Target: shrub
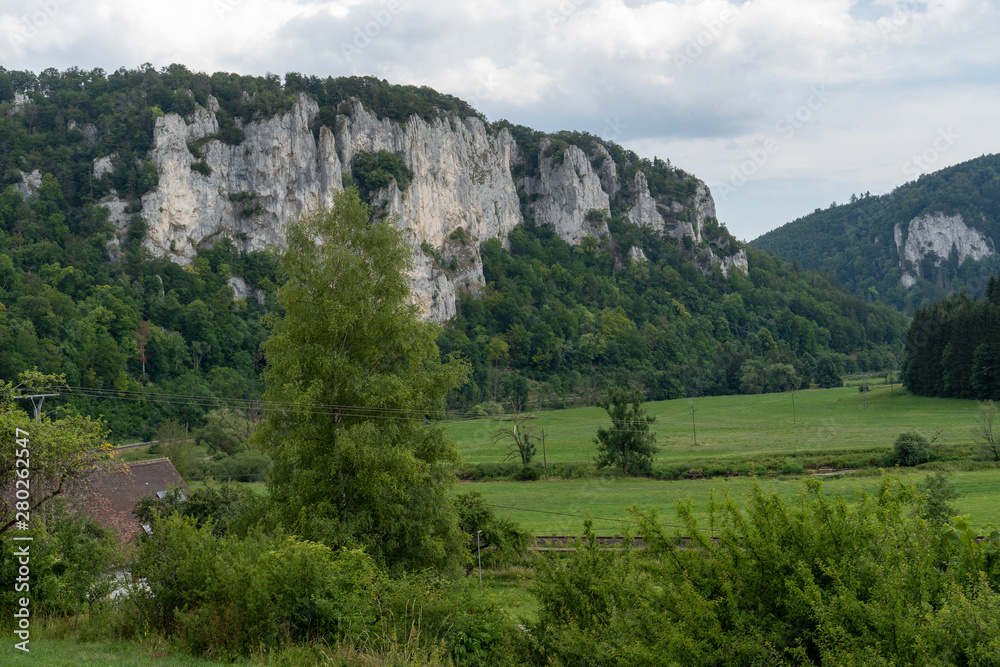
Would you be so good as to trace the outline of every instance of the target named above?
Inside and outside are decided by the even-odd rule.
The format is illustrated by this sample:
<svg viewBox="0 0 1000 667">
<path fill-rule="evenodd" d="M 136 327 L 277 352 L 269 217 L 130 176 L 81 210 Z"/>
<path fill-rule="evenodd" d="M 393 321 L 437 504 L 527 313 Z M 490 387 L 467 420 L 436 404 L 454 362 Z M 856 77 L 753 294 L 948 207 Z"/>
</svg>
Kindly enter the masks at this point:
<svg viewBox="0 0 1000 667">
<path fill-rule="evenodd" d="M 894 446 L 894 461 L 901 466 L 914 466 L 928 462 L 931 458 L 931 446 L 928 440 L 920 434 L 915 432 L 904 432 L 897 437 Z"/>
<path fill-rule="evenodd" d="M 244 482 L 260 482 L 265 480 L 267 474 L 270 470 L 272 462 L 269 456 L 264 452 L 253 450 L 247 450 L 213 462 L 207 467 L 207 473 L 220 480 Z"/>
<path fill-rule="evenodd" d="M 264 647 L 275 648 L 293 640 L 304 640 L 341 635 L 346 629 L 371 624 L 375 617 L 375 588 L 379 575 L 370 557 L 360 551 L 333 551 L 327 546 L 279 535 L 251 534 L 245 538 L 213 537 L 211 521 L 198 528 L 194 519 L 175 516 L 158 521 L 152 536 L 141 542 L 134 573 L 146 578 L 150 593 L 137 597 L 140 613 L 151 625 L 183 639 L 191 653 L 229 659 Z"/>
<path fill-rule="evenodd" d="M 504 411 L 503 407 L 499 403 L 495 401 L 487 401 L 481 404 L 482 409 L 489 415 L 492 416 L 503 413 Z"/>
<path fill-rule="evenodd" d="M 390 151 L 382 149 L 376 154 L 362 152 L 356 153 L 351 165 L 351 172 L 354 180 L 361 192 L 366 195 L 372 192 L 386 187 L 395 179 L 400 192 L 405 192 L 414 175 L 412 171 L 407 167 L 402 157 Z"/>
<path fill-rule="evenodd" d="M 513 521 L 496 516 L 492 506 L 478 492 L 460 493 L 454 500 L 458 514 L 460 529 L 466 534 L 469 551 L 470 563 L 476 563 L 477 551 L 481 553 L 484 566 L 489 567 L 510 565 L 522 556 L 527 548 L 531 539 L 530 533 L 522 529 Z M 478 546 L 476 535 L 481 530 Z"/>
<path fill-rule="evenodd" d="M 414 630 L 419 627 L 419 635 L 416 639 L 427 648 L 443 645 L 457 665 L 489 665 L 524 664 L 511 659 L 520 633 L 509 618 L 489 596 L 483 595 L 477 584 L 470 585 L 464 581 L 443 579 L 426 573 L 413 573 L 394 579 L 383 579 L 380 600 L 384 641 L 398 645 L 409 644 L 415 640 Z"/>
<path fill-rule="evenodd" d="M 91 519 L 66 513 L 60 505 L 53 503 L 46 508 L 50 515 L 48 523 L 34 518 L 31 543 L 0 540 L 0 628 L 10 620 L 18 598 L 30 597 L 31 614 L 71 614 L 83 611 L 94 601 L 110 592 L 112 583 L 104 574 L 114 564 L 117 536 Z M 14 551 L 26 544 L 30 544 L 30 572 L 28 582 L 18 581 L 19 560 Z M 19 583 L 31 587 L 26 591 L 16 591 L 14 586 Z"/>
<path fill-rule="evenodd" d="M 142 522 L 152 524 L 154 532 L 158 522 L 168 516 L 178 515 L 195 519 L 197 527 L 211 522 L 213 533 L 218 537 L 230 532 L 245 536 L 252 527 L 259 527 L 266 516 L 266 499 L 245 486 L 224 484 L 220 487 L 207 486 L 194 490 L 183 502 L 176 494 L 167 494 L 163 499 L 147 496 L 138 502 L 132 513 Z"/>
<path fill-rule="evenodd" d="M 541 477 L 541 472 L 538 467 L 529 465 L 523 465 L 519 471 L 515 474 L 514 479 L 517 481 L 538 481 Z"/>
<path fill-rule="evenodd" d="M 242 411 L 230 408 L 222 408 L 210 411 L 206 416 L 205 425 L 193 433 L 198 444 L 207 448 L 209 452 L 217 452 L 221 451 L 231 455 L 246 449 L 256 429 L 257 424 Z"/>
<path fill-rule="evenodd" d="M 528 628 L 535 664 L 760 664 L 775 665 L 830 664 L 996 664 L 1000 623 L 1000 598 L 995 587 L 1000 561 L 995 555 L 1000 529 L 975 530 L 957 520 L 943 529 L 908 511 L 922 505 L 918 489 L 887 476 L 873 495 L 861 494 L 855 504 L 840 495 L 827 497 L 819 480 L 808 480 L 798 498 L 790 502 L 754 483 L 743 504 L 727 497 L 714 506 L 704 531 L 687 504 L 678 503 L 678 521 L 689 540 L 680 541 L 651 514 L 636 513 L 645 549 L 613 551 L 599 548 L 588 524 L 583 547 L 563 558 L 545 558 L 535 579 L 540 608 L 537 622 Z"/>
<path fill-rule="evenodd" d="M 198 161 L 193 161 L 190 165 L 191 170 L 202 175 L 207 177 L 211 175 L 212 169 L 205 160 L 196 160 Z"/>
<path fill-rule="evenodd" d="M 781 468 L 781 472 L 784 474 L 799 474 L 804 472 L 805 468 L 802 462 L 795 459 L 786 459 Z"/>
<path fill-rule="evenodd" d="M 933 476 L 929 475 L 919 485 L 923 495 L 924 504 L 920 512 L 921 516 L 932 522 L 944 524 L 952 517 L 957 516 L 957 510 L 946 503 L 957 498 L 961 495 L 950 483 L 947 476 L 939 469 Z"/>
</svg>

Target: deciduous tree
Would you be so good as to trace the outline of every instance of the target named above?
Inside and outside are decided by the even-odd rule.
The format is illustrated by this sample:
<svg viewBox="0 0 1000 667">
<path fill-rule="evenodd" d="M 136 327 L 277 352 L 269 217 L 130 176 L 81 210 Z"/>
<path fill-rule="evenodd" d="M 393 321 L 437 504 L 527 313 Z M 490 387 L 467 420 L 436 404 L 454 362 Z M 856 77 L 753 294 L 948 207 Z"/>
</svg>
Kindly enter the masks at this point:
<svg viewBox="0 0 1000 667">
<path fill-rule="evenodd" d="M 53 498 L 66 494 L 96 471 L 119 468 L 120 464 L 107 440 L 106 429 L 101 421 L 77 415 L 54 418 L 44 413 L 35 421 L 15 403 L 16 397 L 23 394 L 52 393 L 53 389 L 65 385 L 65 378 L 33 371 L 21 374 L 19 385 L 0 381 L 0 534 L 4 533 L 27 515 L 31 524 L 30 515 Z M 28 491 L 28 500 L 19 501 L 18 490 Z"/>
<path fill-rule="evenodd" d="M 447 495 L 459 453 L 434 420 L 442 415 L 446 392 L 466 382 L 468 366 L 453 359 L 441 361 L 435 341 L 439 328 L 421 320 L 416 306 L 408 304 L 410 253 L 400 231 L 391 223 L 371 224 L 369 211 L 352 188 L 336 196 L 333 208 L 291 223 L 287 231 L 288 246 L 282 260 L 288 279 L 277 295 L 285 312 L 264 347 L 268 366 L 265 372 L 266 400 L 281 410 L 271 412 L 258 436 L 275 458 L 270 489 L 287 526 L 298 535 L 334 546 L 363 546 L 378 560 L 391 568 L 454 568 L 463 557 L 463 544 L 454 508 Z"/>
</svg>

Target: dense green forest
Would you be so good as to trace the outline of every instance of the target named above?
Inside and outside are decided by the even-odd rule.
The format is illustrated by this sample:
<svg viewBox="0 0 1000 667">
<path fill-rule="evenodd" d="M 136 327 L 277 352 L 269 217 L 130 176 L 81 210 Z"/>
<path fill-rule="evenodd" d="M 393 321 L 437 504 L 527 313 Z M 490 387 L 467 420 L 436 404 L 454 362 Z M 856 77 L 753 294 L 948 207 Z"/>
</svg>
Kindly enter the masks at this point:
<svg viewBox="0 0 1000 667">
<path fill-rule="evenodd" d="M 917 310 L 907 335 L 901 378 L 909 390 L 918 395 L 978 399 L 983 400 L 1000 399 L 1000 281 L 994 276 L 989 279 L 985 298 L 976 300 L 963 291 L 931 306 Z"/>
<path fill-rule="evenodd" d="M 371 77 L 331 78 L 194 73 L 177 64 L 158 70 L 147 64 L 135 70 L 0 71 L 0 379 L 13 380 L 25 368 L 64 374 L 73 391 L 57 403 L 106 418 L 115 441 L 149 439 L 167 418 L 193 430 L 220 399 L 260 398 L 267 314 L 281 312 L 273 296 L 284 277 L 274 256 L 240 252 L 226 241 L 201 249 L 188 267 L 151 257 L 143 246 L 142 195 L 157 186 L 156 168 L 147 158 L 156 118 L 165 113 L 187 114 L 213 94 L 219 101 L 220 139 L 235 144 L 242 140 L 241 124 L 287 110 L 300 92 L 316 97 L 321 107 L 314 129 L 335 123 L 337 111 L 353 96 L 382 116 L 400 121 L 410 116 L 479 115 L 463 101 L 425 88 L 392 85 Z M 481 248 L 488 287 L 480 294 L 462 296 L 460 316 L 440 334 L 442 354 L 458 353 L 473 364 L 473 381 L 450 396 L 450 406 L 462 410 L 516 393 L 557 404 L 574 396 L 593 401 L 611 384 L 638 385 L 648 398 L 780 390 L 810 382 L 835 383 L 840 372 L 894 368 L 902 342 L 903 319 L 886 308 L 854 298 L 817 273 L 801 270 L 762 251 L 749 250 L 750 276 L 737 272 L 727 278 L 704 261 L 712 250 L 734 251 L 736 240 L 714 220 L 703 228 L 703 241 L 678 243 L 624 221 L 628 199 L 622 189 L 611 200 L 610 236 L 573 247 L 531 220 L 530 197 L 520 191 L 526 224 L 512 234 L 509 253 L 494 241 Z M 624 184 L 642 169 L 654 196 L 682 200 L 693 195 L 697 180 L 661 159 L 649 160 L 586 133 L 545 134 L 499 120 L 489 128 L 510 130 L 525 157 L 516 173 L 534 174 L 542 141 L 548 140 L 547 154 L 558 158 L 570 144 L 582 147 L 597 168 L 609 153 Z M 393 177 L 404 182 L 409 171 L 393 153 L 359 157 L 352 181 L 366 189 Z M 113 192 L 126 201 L 133 221 L 113 260 L 107 248 L 116 241 L 102 199 Z M 241 276 L 264 297 L 234 300 L 228 279 Z M 113 154 L 115 170 L 94 177 L 94 159 Z M 632 263 L 627 252 L 641 247 L 649 261 Z M 36 191 L 25 179 L 36 170 L 41 178 Z"/>
<path fill-rule="evenodd" d="M 772 252 L 789 261 L 797 261 L 804 267 L 817 269 L 833 277 L 862 299 L 884 302 L 909 314 L 965 287 L 973 295 L 983 295 L 988 277 L 1000 269 L 1000 255 L 975 262 L 969 259 L 959 264 L 956 256 L 938 258 L 941 267 L 934 258 L 926 258 L 919 266 L 908 266 L 908 272 L 919 279 L 909 290 L 901 282 L 903 272 L 894 237 L 894 228 L 898 223 L 905 228 L 912 219 L 927 213 L 960 214 L 967 225 L 978 230 L 992 240 L 995 248 L 1000 248 L 1000 155 L 986 155 L 922 177 L 883 195 L 852 195 L 850 203 L 820 209 L 770 232 L 751 242 L 751 246 Z"/>
<path fill-rule="evenodd" d="M 512 232 L 509 253 L 492 241 L 483 245 L 483 256 L 487 287 L 484 295 L 463 297 L 459 314 L 438 340 L 443 354 L 458 352 L 473 363 L 474 379 L 452 397 L 452 406 L 464 409 L 517 392 L 517 377 L 539 381 L 539 396 L 558 406 L 565 397 L 595 395 L 609 385 L 638 385 L 651 400 L 714 394 L 782 391 L 815 381 L 821 384 L 840 383 L 830 373 L 894 369 L 904 329 L 903 317 L 884 306 L 867 303 L 850 295 L 817 272 L 802 270 L 760 250 L 748 250 L 749 276 L 736 270 L 726 279 L 719 270 L 706 274 L 695 265 L 690 251 L 652 231 L 613 218 L 610 239 L 574 247 L 561 240 L 550 228 L 526 224 Z M 631 262 L 627 257 L 629 246 L 643 247 L 648 261 Z"/>
</svg>

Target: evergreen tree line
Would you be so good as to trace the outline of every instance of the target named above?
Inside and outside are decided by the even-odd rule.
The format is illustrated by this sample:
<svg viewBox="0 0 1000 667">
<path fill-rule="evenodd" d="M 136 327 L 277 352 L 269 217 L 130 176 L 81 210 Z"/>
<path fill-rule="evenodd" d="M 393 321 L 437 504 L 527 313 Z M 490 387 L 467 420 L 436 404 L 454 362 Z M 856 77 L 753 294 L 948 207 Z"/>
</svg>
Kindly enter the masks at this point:
<svg viewBox="0 0 1000 667">
<path fill-rule="evenodd" d="M 971 298 L 965 290 L 926 308 L 918 309 L 907 334 L 905 352 L 902 367 L 902 380 L 908 389 L 918 395 L 989 400 L 1000 400 L 1000 280 L 995 275 L 988 280 L 985 297 L 981 299 Z"/>
</svg>

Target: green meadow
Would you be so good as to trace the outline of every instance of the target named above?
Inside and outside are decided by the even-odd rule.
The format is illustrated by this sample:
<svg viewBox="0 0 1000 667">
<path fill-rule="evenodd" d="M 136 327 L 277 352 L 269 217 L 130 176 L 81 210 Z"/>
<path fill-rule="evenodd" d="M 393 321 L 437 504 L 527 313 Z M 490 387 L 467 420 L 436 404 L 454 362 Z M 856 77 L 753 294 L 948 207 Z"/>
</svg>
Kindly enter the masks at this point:
<svg viewBox="0 0 1000 667">
<path fill-rule="evenodd" d="M 455 493 L 478 491 L 495 506 L 497 514 L 514 520 L 537 535 L 581 535 L 585 516 L 592 517 L 595 534 L 616 535 L 635 523 L 629 510 L 633 505 L 644 511 L 655 510 L 662 525 L 680 528 L 676 513 L 677 502 L 690 502 L 699 520 L 708 521 L 707 509 L 713 495 L 718 501 L 728 494 L 739 502 L 753 483 L 753 478 L 735 477 L 700 480 L 661 481 L 645 479 L 616 479 L 558 480 L 527 482 L 467 482 L 457 485 Z M 1000 469 L 951 472 L 950 481 L 962 495 L 950 504 L 961 514 L 972 515 L 974 526 L 1000 522 Z M 819 478 L 826 494 L 843 493 L 849 498 L 855 498 L 858 492 L 874 493 L 879 483 L 879 476 L 876 472 L 865 476 L 837 475 Z M 791 500 L 802 491 L 804 476 L 782 476 L 756 479 L 763 489 Z M 909 469 L 899 471 L 904 481 L 921 482 L 932 470 Z"/>
<path fill-rule="evenodd" d="M 1000 522 L 1000 470 L 971 464 L 972 436 L 976 403 L 971 401 L 917 397 L 897 387 L 879 386 L 869 391 L 867 409 L 856 387 L 796 391 L 794 423 L 791 393 L 716 397 L 648 403 L 646 407 L 657 419 L 653 426 L 660 448 L 653 468 L 686 463 L 741 462 L 767 457 L 814 462 L 831 453 L 849 461 L 853 452 L 869 452 L 876 461 L 887 457 L 899 432 L 914 430 L 934 439 L 935 457 L 948 460 L 898 472 L 905 480 L 920 482 L 937 467 L 951 470 L 950 479 L 963 496 L 951 503 L 960 514 L 971 514 L 975 523 Z M 586 515 L 592 517 L 597 534 L 619 534 L 630 523 L 630 507 L 656 511 L 664 524 L 677 525 L 676 502 L 691 502 L 696 516 L 706 520 L 711 497 L 729 494 L 739 500 L 753 482 L 750 476 L 668 480 L 589 477 L 584 479 L 554 479 L 529 482 L 462 482 L 455 492 L 478 491 L 497 507 L 497 513 L 515 520 L 539 535 L 579 535 Z M 582 464 L 592 462 L 595 455 L 594 435 L 597 428 L 610 422 L 601 408 L 577 408 L 557 411 L 540 411 L 530 423 L 538 435 L 545 432 L 545 457 L 549 464 Z M 508 454 L 503 445 L 490 442 L 499 422 L 498 418 L 449 423 L 448 432 L 459 445 L 465 465 L 499 463 Z M 850 498 L 877 489 L 879 473 L 876 467 L 863 471 L 818 477 L 827 493 L 843 492 Z M 756 479 L 763 488 L 790 499 L 800 492 L 810 469 L 791 476 L 761 469 Z M 534 461 L 542 462 L 540 444 Z"/>
<path fill-rule="evenodd" d="M 692 459 L 739 458 L 747 455 L 800 453 L 850 449 L 890 449 L 898 433 L 913 429 L 932 439 L 936 435 L 935 446 L 971 443 L 971 430 L 976 409 L 975 401 L 915 397 L 899 387 L 877 386 L 868 392 L 868 408 L 863 407 L 863 395 L 854 387 L 803 390 L 792 393 L 707 397 L 647 403 L 646 408 L 657 419 L 652 428 L 661 447 L 655 463 L 685 462 Z M 536 418 L 528 423 L 538 435 L 545 434 L 545 457 L 549 463 L 584 463 L 593 461 L 595 454 L 594 438 L 597 428 L 611 424 L 605 412 L 598 407 L 535 412 Z M 465 464 L 497 463 L 506 455 L 505 447 L 490 442 L 500 420 L 494 417 L 452 422 L 447 427 L 449 435 L 458 443 Z M 542 462 L 540 443 L 535 461 Z"/>
</svg>

